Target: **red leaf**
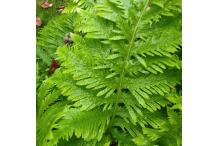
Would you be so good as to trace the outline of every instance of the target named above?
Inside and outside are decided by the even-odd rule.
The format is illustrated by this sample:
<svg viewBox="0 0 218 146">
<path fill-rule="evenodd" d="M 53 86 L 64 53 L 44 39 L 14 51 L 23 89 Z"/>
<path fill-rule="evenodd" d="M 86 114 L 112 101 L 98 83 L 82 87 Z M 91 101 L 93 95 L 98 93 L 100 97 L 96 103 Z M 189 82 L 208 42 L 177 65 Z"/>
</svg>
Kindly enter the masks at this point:
<svg viewBox="0 0 218 146">
<path fill-rule="evenodd" d="M 49 75 L 53 74 L 58 67 L 59 69 L 59 64 L 57 60 L 52 60 L 49 71 L 48 72 Z"/>
<path fill-rule="evenodd" d="M 50 3 L 46 1 L 45 1 L 41 3 L 40 6 L 45 9 L 53 6 L 53 3 Z"/>
<path fill-rule="evenodd" d="M 40 27 L 42 24 L 42 22 L 40 17 L 36 17 L 36 26 Z"/>
</svg>

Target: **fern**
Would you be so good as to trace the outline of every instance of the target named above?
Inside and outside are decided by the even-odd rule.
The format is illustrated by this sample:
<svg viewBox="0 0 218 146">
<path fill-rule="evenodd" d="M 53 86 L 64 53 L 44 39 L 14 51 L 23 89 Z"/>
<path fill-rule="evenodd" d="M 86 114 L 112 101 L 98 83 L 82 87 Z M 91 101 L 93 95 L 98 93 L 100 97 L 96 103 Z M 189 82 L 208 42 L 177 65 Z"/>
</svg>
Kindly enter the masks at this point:
<svg viewBox="0 0 218 146">
<path fill-rule="evenodd" d="M 74 30 L 74 21 L 75 13 L 68 13 L 68 9 L 73 9 L 72 5 L 73 6 L 77 5 L 77 8 L 84 9 L 90 8 L 91 6 L 91 2 L 92 4 L 95 2 L 83 1 L 72 1 L 62 2 L 50 1 L 55 4 L 54 7 L 41 11 L 42 7 L 41 9 L 37 4 L 38 15 L 47 20 L 50 20 L 47 25 L 47 21 L 46 20 L 45 26 L 37 31 L 37 61 L 39 65 L 43 70 L 47 70 L 50 65 L 52 60 L 56 58 L 55 52 L 56 52 L 57 47 L 62 46 L 66 43 L 64 43 L 64 38 L 67 33 L 75 31 Z M 58 14 L 57 10 L 56 10 L 58 5 L 66 5 L 66 3 L 68 4 L 63 13 L 59 15 Z M 46 73 L 44 72 L 40 72 L 43 76 L 44 79 L 46 75 Z"/>
<path fill-rule="evenodd" d="M 69 32 L 73 31 L 73 14 L 66 15 L 62 14 L 51 21 L 39 32 L 39 36 L 37 42 L 37 55 L 42 61 L 45 65 L 49 66 L 51 61 L 51 60 L 55 58 L 55 52 L 57 47 L 65 45 L 64 44 L 64 35 Z"/>
<path fill-rule="evenodd" d="M 74 0 L 69 5 L 65 11 L 66 14 L 61 16 L 53 21 L 44 28 L 38 42 L 39 48 L 48 48 L 44 50 L 51 51 L 51 56 L 55 58 L 60 62 L 61 66 L 52 76 L 43 81 L 38 91 L 37 138 L 37 146 L 44 146 L 63 145 L 108 146 L 116 143 L 120 146 L 153 146 L 157 145 L 164 146 L 181 146 L 181 97 L 176 89 L 177 85 L 181 84 L 181 61 L 178 55 L 180 51 L 181 39 L 181 1 L 175 0 L 139 0 L 135 1 L 131 0 L 110 0 L 84 1 Z M 59 44 L 58 38 L 62 39 L 65 33 L 72 32 L 73 45 L 64 45 L 62 40 Z"/>
</svg>

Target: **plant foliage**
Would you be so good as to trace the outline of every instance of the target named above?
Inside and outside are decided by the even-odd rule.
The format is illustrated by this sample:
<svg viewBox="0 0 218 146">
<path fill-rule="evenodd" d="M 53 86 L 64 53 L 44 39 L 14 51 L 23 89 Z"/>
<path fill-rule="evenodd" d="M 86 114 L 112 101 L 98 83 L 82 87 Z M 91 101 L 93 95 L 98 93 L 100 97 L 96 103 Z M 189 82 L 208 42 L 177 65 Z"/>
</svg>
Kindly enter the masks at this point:
<svg viewBox="0 0 218 146">
<path fill-rule="evenodd" d="M 71 0 L 64 11 L 64 13 L 50 21 L 39 33 L 37 41 L 37 57 L 38 55 L 37 73 L 37 146 L 110 146 L 114 145 L 123 146 L 181 146 L 181 115 L 182 109 L 180 88 L 181 82 L 181 60 L 179 56 L 181 47 L 181 0 Z M 59 60 L 60 66 L 51 76 L 47 77 L 46 72 L 41 71 L 48 67 L 52 59 Z M 65 33 L 69 33 L 71 43 L 67 45 L 64 41 Z"/>
</svg>

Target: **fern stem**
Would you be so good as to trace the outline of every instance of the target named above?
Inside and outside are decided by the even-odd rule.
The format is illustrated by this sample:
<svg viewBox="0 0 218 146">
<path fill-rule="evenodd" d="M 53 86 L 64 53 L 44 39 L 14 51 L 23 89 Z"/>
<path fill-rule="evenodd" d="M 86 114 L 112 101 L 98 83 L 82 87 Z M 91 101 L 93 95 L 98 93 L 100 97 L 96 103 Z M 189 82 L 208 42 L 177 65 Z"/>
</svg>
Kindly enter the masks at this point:
<svg viewBox="0 0 218 146">
<path fill-rule="evenodd" d="M 145 4 L 141 13 L 138 20 L 133 32 L 133 34 L 130 42 L 128 46 L 128 50 L 127 55 L 125 58 L 124 63 L 121 74 L 120 75 L 120 79 L 118 88 L 117 92 L 117 96 L 114 98 L 116 98 L 115 101 L 115 105 L 114 109 L 112 113 L 112 116 L 109 128 L 109 132 L 111 133 L 112 127 L 113 124 L 112 124 L 114 120 L 116 111 L 118 106 L 118 100 L 120 96 L 123 85 L 123 80 L 125 73 L 126 67 L 128 63 L 129 58 L 132 50 L 132 46 L 133 46 L 136 35 L 136 34 L 138 27 L 139 24 L 146 9 L 148 5 L 149 1 L 150 0 L 147 0 L 145 3 Z"/>
</svg>

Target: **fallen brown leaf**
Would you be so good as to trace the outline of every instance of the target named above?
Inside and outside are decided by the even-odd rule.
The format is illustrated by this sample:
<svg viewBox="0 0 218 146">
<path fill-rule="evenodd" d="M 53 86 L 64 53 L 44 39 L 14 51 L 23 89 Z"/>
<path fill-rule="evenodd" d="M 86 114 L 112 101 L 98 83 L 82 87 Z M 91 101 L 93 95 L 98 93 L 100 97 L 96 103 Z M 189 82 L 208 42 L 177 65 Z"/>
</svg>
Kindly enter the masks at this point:
<svg viewBox="0 0 218 146">
<path fill-rule="evenodd" d="M 62 12 L 63 11 L 65 7 L 63 6 L 59 6 L 58 9 L 59 12 Z"/>
<path fill-rule="evenodd" d="M 36 26 L 40 27 L 42 25 L 42 21 L 40 17 L 36 17 Z"/>
<path fill-rule="evenodd" d="M 50 3 L 46 1 L 45 1 L 41 3 L 40 6 L 45 9 L 53 6 L 53 3 Z"/>
</svg>

